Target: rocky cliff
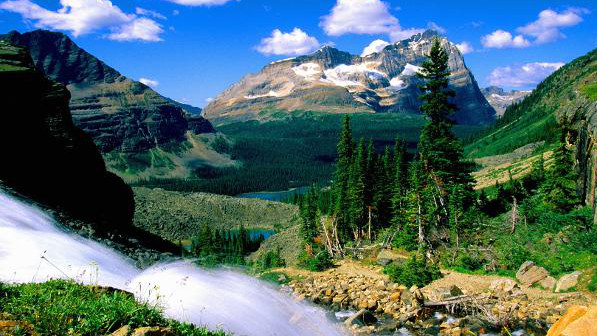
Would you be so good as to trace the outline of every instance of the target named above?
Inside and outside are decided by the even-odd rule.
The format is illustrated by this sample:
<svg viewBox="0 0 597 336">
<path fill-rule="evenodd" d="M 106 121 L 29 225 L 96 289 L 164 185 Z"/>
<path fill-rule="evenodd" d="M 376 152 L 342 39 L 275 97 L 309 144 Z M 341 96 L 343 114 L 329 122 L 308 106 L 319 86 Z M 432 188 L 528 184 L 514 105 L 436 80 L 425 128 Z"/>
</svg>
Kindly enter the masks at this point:
<svg viewBox="0 0 597 336">
<path fill-rule="evenodd" d="M 520 90 L 516 90 L 506 91 L 502 88 L 494 86 L 490 86 L 482 89 L 481 91 L 489 103 L 495 110 L 498 117 L 501 117 L 504 113 L 507 107 L 513 104 L 521 101 L 533 91 Z"/>
<path fill-rule="evenodd" d="M 27 50 L 0 41 L 0 100 L 2 107 L 2 121 L 0 125 L 0 149 L 4 160 L 0 167 L 0 179 L 8 186 L 35 199 L 40 202 L 65 211 L 78 218 L 104 224 L 100 227 L 125 227 L 131 223 L 134 210 L 134 202 L 131 189 L 117 176 L 107 171 L 100 153 L 89 136 L 76 127 L 72 122 L 69 106 L 70 94 L 64 85 L 49 79 L 37 70 Z"/>
<path fill-rule="evenodd" d="M 455 45 L 433 31 L 427 31 L 385 47 L 382 51 L 362 57 L 350 54 L 328 46 L 322 48 L 311 54 L 275 62 L 265 66 L 258 74 L 249 74 L 220 95 L 204 109 L 204 116 L 216 124 L 242 120 L 267 118 L 268 112 L 300 110 L 331 112 L 369 112 L 420 113 L 419 108 L 421 103 L 418 97 L 420 93 L 417 86 L 420 82 L 416 75 L 419 67 L 429 53 L 433 39 L 439 37 L 443 46 L 449 52 L 449 63 L 452 73 L 450 77 L 450 85 L 456 92 L 455 100 L 460 109 L 455 115 L 455 119 L 462 124 L 486 124 L 495 119 L 495 112 L 483 96 L 472 74 L 466 66 L 462 56 Z"/>
<path fill-rule="evenodd" d="M 168 174 L 176 170 L 179 175 L 184 175 L 193 168 L 185 166 L 188 162 L 210 163 L 209 158 L 201 157 L 201 153 L 209 150 L 203 147 L 192 153 L 184 153 L 184 149 L 190 149 L 193 143 L 203 143 L 191 138 L 216 132 L 211 124 L 201 116 L 196 114 L 200 109 L 173 101 L 160 95 L 146 85 L 128 78 L 79 47 L 64 34 L 41 30 L 21 34 L 15 31 L 0 36 L 0 38 L 13 44 L 27 47 L 37 69 L 52 79 L 65 84 L 72 95 L 70 105 L 74 123 L 89 135 L 105 156 L 110 168 L 120 174 L 136 175 L 143 170 L 148 177 L 159 173 Z M 147 158 L 149 151 L 159 151 L 166 163 L 161 165 L 159 169 L 149 169 L 157 164 L 153 162 L 146 162 L 141 166 L 135 164 L 135 169 L 130 168 L 134 162 L 139 162 L 139 155 Z"/>
</svg>

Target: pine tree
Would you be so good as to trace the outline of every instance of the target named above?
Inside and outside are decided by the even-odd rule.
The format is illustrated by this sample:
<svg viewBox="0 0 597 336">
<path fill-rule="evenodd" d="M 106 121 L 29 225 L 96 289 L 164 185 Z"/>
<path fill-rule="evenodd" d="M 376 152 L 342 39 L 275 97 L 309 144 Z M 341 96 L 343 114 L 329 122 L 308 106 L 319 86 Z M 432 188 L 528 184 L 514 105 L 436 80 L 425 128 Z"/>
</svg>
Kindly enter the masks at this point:
<svg viewBox="0 0 597 336">
<path fill-rule="evenodd" d="M 356 240 L 361 236 L 362 236 L 366 213 L 365 196 L 365 179 L 367 164 L 365 141 L 361 137 L 351 170 L 349 188 L 349 208 L 350 224 Z"/>
<path fill-rule="evenodd" d="M 365 202 L 366 206 L 373 206 L 373 200 L 375 184 L 375 176 L 377 161 L 377 155 L 374 146 L 373 141 L 370 140 L 367 147 L 366 169 L 365 174 L 365 190 L 364 194 Z"/>
<path fill-rule="evenodd" d="M 553 164 L 546 172 L 546 176 L 545 180 L 541 186 L 541 193 L 544 197 L 546 204 L 555 210 L 562 212 L 568 212 L 580 203 L 576 190 L 576 181 L 573 166 L 573 161 L 571 152 L 567 147 L 566 137 L 567 131 L 564 127 L 560 140 L 560 145 L 554 150 L 553 159 Z"/>
<path fill-rule="evenodd" d="M 463 161 L 463 153 L 462 146 L 451 130 L 454 122 L 451 118 L 458 107 L 449 101 L 455 95 L 455 91 L 448 88 L 450 71 L 448 64 L 448 55 L 441 45 L 440 41 L 437 37 L 433 42 L 429 58 L 421 65 L 422 71 L 417 75 L 426 83 L 420 86 L 422 93 L 420 99 L 424 101 L 421 109 L 427 117 L 427 122 L 423 128 L 419 143 L 419 149 L 426 171 L 435 174 L 441 183 L 445 185 L 453 183 L 469 184 L 472 180 L 470 173 L 471 169 L 470 164 Z"/>
<path fill-rule="evenodd" d="M 462 200 L 463 212 L 475 203 L 476 197 L 473 190 L 473 180 L 471 174 L 472 167 L 470 163 L 464 161 L 462 145 L 452 132 L 454 122 L 451 118 L 457 107 L 450 100 L 455 96 L 455 92 L 449 88 L 449 80 L 450 70 L 448 64 L 448 55 L 441 45 L 440 41 L 437 37 L 433 42 L 429 57 L 422 65 L 422 69 L 418 75 L 425 83 L 419 87 L 423 94 L 419 97 L 423 102 L 421 109 L 427 117 L 427 122 L 424 126 L 419 140 L 419 149 L 424 171 L 427 175 L 429 184 L 424 189 L 425 193 L 432 198 L 430 216 L 433 220 L 433 225 L 442 226 L 449 224 L 452 192 L 457 185 L 461 185 L 456 190 L 463 195 L 457 196 Z M 421 242 L 426 237 L 420 237 Z"/>
<path fill-rule="evenodd" d="M 390 147 L 386 146 L 383 156 L 378 160 L 375 175 L 375 192 L 373 200 L 376 216 L 377 227 L 382 228 L 387 227 L 390 223 L 392 218 L 391 197 L 393 176 L 391 175 L 393 170 L 393 160 L 392 160 Z"/>
<path fill-rule="evenodd" d="M 305 243 L 309 244 L 313 244 L 315 238 L 318 234 L 317 227 L 319 219 L 317 202 L 318 202 L 317 192 L 313 185 L 305 196 L 303 201 L 300 207 L 301 225 L 300 230 L 301 235 Z"/>
<path fill-rule="evenodd" d="M 338 156 L 334 184 L 334 213 L 340 234 L 345 239 L 349 234 L 349 201 L 348 196 L 351 166 L 352 167 L 354 146 L 350 124 L 350 119 L 347 114 L 344 119 L 342 131 L 339 142 L 337 146 L 337 152 Z"/>
</svg>

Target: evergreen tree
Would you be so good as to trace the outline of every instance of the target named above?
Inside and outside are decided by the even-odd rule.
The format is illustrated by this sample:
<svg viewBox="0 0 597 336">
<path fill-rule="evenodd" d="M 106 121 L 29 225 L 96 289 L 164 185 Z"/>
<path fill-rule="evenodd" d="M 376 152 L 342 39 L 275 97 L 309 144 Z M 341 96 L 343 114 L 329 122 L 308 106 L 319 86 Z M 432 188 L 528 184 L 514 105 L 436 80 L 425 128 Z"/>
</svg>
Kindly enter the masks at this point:
<svg viewBox="0 0 597 336">
<path fill-rule="evenodd" d="M 559 146 L 554 151 L 553 158 L 553 165 L 546 171 L 546 178 L 541 187 L 541 192 L 547 205 L 556 210 L 562 212 L 568 212 L 580 203 L 576 190 L 576 180 L 573 167 L 573 160 L 571 152 L 567 147 L 567 143 L 566 138 L 567 130 L 563 128 Z"/>
<path fill-rule="evenodd" d="M 448 55 L 441 45 L 440 41 L 437 37 L 433 42 L 429 58 L 421 66 L 422 70 L 418 75 L 425 83 L 419 87 L 423 94 L 419 98 L 424 101 L 421 109 L 427 117 L 427 122 L 423 128 L 419 143 L 419 149 L 426 171 L 435 175 L 439 183 L 445 185 L 454 183 L 469 184 L 473 181 L 470 175 L 471 165 L 463 161 L 463 155 L 462 146 L 451 130 L 454 123 L 450 116 L 457 110 L 457 106 L 450 102 L 450 98 L 455 97 L 455 92 L 448 87 L 450 71 L 448 64 Z"/>
<path fill-rule="evenodd" d="M 364 139 L 361 137 L 351 170 L 349 188 L 349 207 L 350 225 L 356 238 L 362 236 L 366 213 L 365 196 L 365 181 L 367 162 L 365 143 Z"/>
<path fill-rule="evenodd" d="M 349 207 L 349 201 L 348 196 L 351 166 L 352 166 L 354 146 L 350 124 L 350 119 L 347 114 L 344 119 L 342 131 L 339 142 L 337 146 L 337 152 L 338 156 L 334 184 L 334 197 L 335 201 L 334 212 L 338 229 L 342 238 L 346 238 L 349 233 L 349 215 L 348 211 Z"/>
<path fill-rule="evenodd" d="M 301 224 L 300 231 L 302 237 L 305 243 L 309 244 L 313 244 L 315 238 L 318 234 L 317 228 L 319 219 L 317 201 L 318 203 L 317 191 L 313 185 L 306 194 L 300 207 Z"/>
<path fill-rule="evenodd" d="M 392 218 L 392 210 L 391 197 L 393 181 L 392 170 L 393 172 L 391 153 L 390 147 L 386 146 L 385 150 L 383 155 L 377 163 L 377 167 L 375 173 L 375 191 L 373 201 L 373 205 L 375 209 L 377 226 L 379 228 L 387 227 L 390 223 Z"/>
<path fill-rule="evenodd" d="M 365 189 L 364 193 L 365 203 L 366 206 L 372 206 L 375 186 L 375 176 L 377 164 L 377 155 L 374 146 L 373 141 L 370 140 L 367 147 L 367 152 L 365 178 Z"/>
</svg>

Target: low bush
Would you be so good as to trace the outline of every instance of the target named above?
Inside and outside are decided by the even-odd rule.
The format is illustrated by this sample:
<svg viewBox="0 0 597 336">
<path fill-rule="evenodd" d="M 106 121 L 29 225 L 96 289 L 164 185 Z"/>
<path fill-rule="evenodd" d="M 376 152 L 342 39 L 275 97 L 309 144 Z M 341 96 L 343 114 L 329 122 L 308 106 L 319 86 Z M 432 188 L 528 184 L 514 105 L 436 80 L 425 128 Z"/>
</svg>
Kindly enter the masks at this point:
<svg viewBox="0 0 597 336">
<path fill-rule="evenodd" d="M 419 287 L 423 287 L 442 276 L 440 271 L 439 266 L 429 264 L 424 256 L 419 256 L 415 255 L 408 261 L 401 265 L 393 264 L 387 265 L 384 269 L 384 273 L 388 274 L 390 280 L 408 287 L 415 285 Z"/>
</svg>

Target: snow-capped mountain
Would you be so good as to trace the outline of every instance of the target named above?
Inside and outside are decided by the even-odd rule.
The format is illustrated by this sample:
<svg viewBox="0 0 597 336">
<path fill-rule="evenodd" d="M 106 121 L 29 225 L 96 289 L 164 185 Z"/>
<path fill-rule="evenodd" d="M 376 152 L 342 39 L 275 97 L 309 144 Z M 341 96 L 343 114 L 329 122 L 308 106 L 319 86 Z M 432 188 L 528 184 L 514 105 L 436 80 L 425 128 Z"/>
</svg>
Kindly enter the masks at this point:
<svg viewBox="0 0 597 336">
<path fill-rule="evenodd" d="M 457 94 L 455 100 L 460 108 L 454 118 L 461 124 L 485 124 L 495 119 L 495 111 L 484 98 L 472 74 L 465 65 L 463 58 L 455 45 L 433 31 L 429 30 L 387 46 L 382 51 L 362 57 L 345 52 L 326 45 L 312 54 L 274 62 L 264 67 L 259 73 L 247 75 L 213 100 L 204 110 L 204 116 L 216 123 L 227 123 L 240 120 L 261 119 L 273 111 L 284 111 L 303 110 L 329 112 L 374 112 L 419 113 L 420 102 L 418 98 L 420 92 L 417 86 L 420 82 L 416 74 L 429 52 L 434 38 L 439 37 L 443 46 L 449 52 L 449 63 L 451 70 L 450 84 Z"/>
<path fill-rule="evenodd" d="M 507 92 L 502 88 L 494 86 L 490 86 L 481 90 L 487 100 L 493 107 L 496 111 L 497 116 L 501 117 L 504 113 L 507 107 L 513 104 L 521 101 L 533 91 L 526 91 L 512 90 Z"/>
</svg>

